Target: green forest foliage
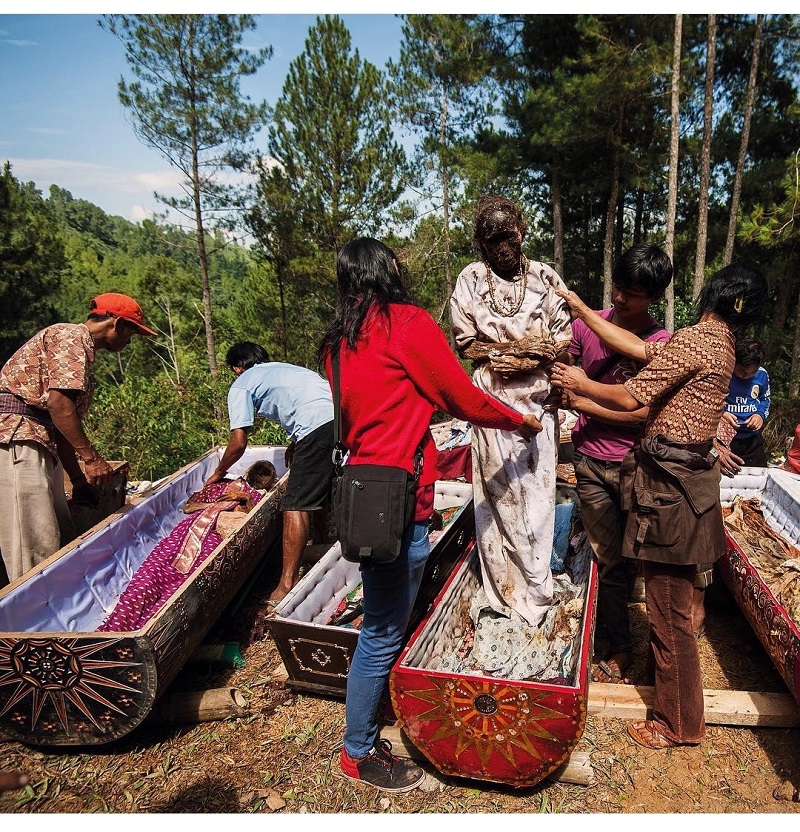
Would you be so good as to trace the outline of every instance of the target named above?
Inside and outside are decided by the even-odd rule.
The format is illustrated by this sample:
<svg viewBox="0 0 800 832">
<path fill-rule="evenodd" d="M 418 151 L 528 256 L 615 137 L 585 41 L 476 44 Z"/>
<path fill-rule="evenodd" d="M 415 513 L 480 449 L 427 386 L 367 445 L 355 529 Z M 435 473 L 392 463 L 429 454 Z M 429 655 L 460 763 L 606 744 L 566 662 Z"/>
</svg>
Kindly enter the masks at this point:
<svg viewBox="0 0 800 832">
<path fill-rule="evenodd" d="M 407 16 L 401 65 L 381 70 L 360 59 L 340 18 L 326 15 L 311 28 L 305 50 L 292 64 L 253 175 L 254 198 L 241 216 L 236 243 L 221 231 L 206 231 L 218 377 L 209 373 L 196 231 L 153 220 L 133 224 L 54 186 L 45 197 L 33 183 L 20 183 L 7 163 L 0 174 L 0 362 L 38 329 L 56 321 L 83 321 L 92 297 L 102 291 L 122 291 L 138 299 L 157 338 L 137 338 L 122 354 L 98 354 L 95 399 L 86 424 L 92 438 L 106 458 L 130 461 L 132 479 L 158 479 L 229 438 L 224 402 L 232 376 L 224 366 L 226 348 L 242 338 L 262 343 L 274 358 L 315 368 L 317 344 L 335 304 L 335 251 L 351 236 L 373 233 L 392 246 L 406 265 L 412 294 L 447 330 L 446 253 L 454 276 L 477 255 L 471 239 L 473 206 L 480 193 L 500 192 L 522 203 L 530 225 L 525 251 L 532 258 L 554 263 L 554 204 L 558 194 L 563 217 L 563 278 L 589 302 L 599 306 L 611 163 L 616 151 L 620 166 L 620 202 L 614 226 L 613 257 L 635 241 L 664 244 L 673 16 L 664 15 Z M 797 161 L 800 144 L 797 16 L 768 15 L 766 21 L 734 259 L 760 267 L 770 280 L 770 317 L 756 334 L 766 343 L 774 405 L 766 436 L 771 450 L 781 454 L 800 415 L 796 393 L 800 372 Z M 720 268 L 755 21 L 747 15 L 717 17 L 716 86 L 706 276 Z M 675 243 L 675 326 L 693 322 L 691 299 L 697 227 L 706 16 L 686 15 L 683 26 L 679 193 Z M 280 427 L 259 424 L 251 442 L 284 443 Z M 446 245 L 441 189 L 449 187 L 449 225 Z M 430 49 L 449 59 L 430 67 Z"/>
</svg>

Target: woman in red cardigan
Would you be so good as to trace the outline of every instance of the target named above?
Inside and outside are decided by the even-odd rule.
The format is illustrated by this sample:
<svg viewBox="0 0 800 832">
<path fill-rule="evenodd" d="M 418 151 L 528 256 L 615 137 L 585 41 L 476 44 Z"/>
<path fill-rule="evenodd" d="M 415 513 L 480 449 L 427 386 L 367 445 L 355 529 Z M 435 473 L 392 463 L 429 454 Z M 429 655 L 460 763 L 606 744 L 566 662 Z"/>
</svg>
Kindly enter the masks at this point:
<svg viewBox="0 0 800 832">
<path fill-rule="evenodd" d="M 429 552 L 428 522 L 433 510 L 434 483 L 437 478 L 435 443 L 428 427 L 436 409 L 481 426 L 517 432 L 519 442 L 526 442 L 542 427 L 534 415 L 522 415 L 475 387 L 453 354 L 441 329 L 427 312 L 413 303 L 401 278 L 401 267 L 393 250 L 373 238 L 358 238 L 344 245 L 337 258 L 338 297 L 335 317 L 324 335 L 319 351 L 320 363 L 331 382 L 331 355 L 338 353 L 340 364 L 342 443 L 349 451 L 348 465 L 369 464 L 403 467 L 412 474 L 416 449 L 422 446 L 424 463 L 419 480 L 414 520 L 406 529 L 400 556 L 393 562 L 363 566 L 364 618 L 347 681 L 345 734 L 340 764 L 344 776 L 392 793 L 415 789 L 425 775 L 415 763 L 392 755 L 390 742 L 378 739 L 377 711 L 391 668 L 402 647 L 404 635 Z"/>
</svg>

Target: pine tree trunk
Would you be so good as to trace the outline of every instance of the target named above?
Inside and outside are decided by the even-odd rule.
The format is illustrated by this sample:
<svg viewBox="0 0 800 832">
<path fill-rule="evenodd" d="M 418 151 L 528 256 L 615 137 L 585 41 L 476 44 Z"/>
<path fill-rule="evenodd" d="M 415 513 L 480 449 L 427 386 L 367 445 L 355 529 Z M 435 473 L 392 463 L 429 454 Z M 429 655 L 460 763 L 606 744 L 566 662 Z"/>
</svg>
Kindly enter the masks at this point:
<svg viewBox="0 0 800 832">
<path fill-rule="evenodd" d="M 796 317 L 794 338 L 792 358 L 789 379 L 788 390 L 790 398 L 797 399 L 800 394 L 800 313 Z"/>
<path fill-rule="evenodd" d="M 612 174 L 608 205 L 605 219 L 606 225 L 605 229 L 603 255 L 603 308 L 607 308 L 611 305 L 614 237 L 616 210 L 619 188 L 621 161 L 621 152 L 620 143 L 621 139 L 623 115 L 620 114 L 616 134 L 612 138 L 614 148 L 612 163 Z"/>
<path fill-rule="evenodd" d="M 636 201 L 634 222 L 633 241 L 635 245 L 641 242 L 643 237 L 642 228 L 643 224 L 644 202 L 644 190 L 641 188 L 636 188 Z"/>
<path fill-rule="evenodd" d="M 564 238 L 562 192 L 560 172 L 558 166 L 554 164 L 553 169 L 552 196 L 553 204 L 554 259 L 554 266 L 555 270 L 563 280 L 565 267 L 564 254 Z"/>
<path fill-rule="evenodd" d="M 731 202 L 728 231 L 727 233 L 723 264 L 728 265 L 732 262 L 738 215 L 745 158 L 747 153 L 754 101 L 764 17 L 764 14 L 758 14 L 747 91 L 740 145 L 735 174 Z"/>
<path fill-rule="evenodd" d="M 289 332 L 285 301 L 285 289 L 284 272 L 285 268 L 283 258 L 278 258 L 276 266 L 281 314 L 281 319 L 283 331 L 283 355 L 284 361 L 288 361 L 289 341 Z"/>
<path fill-rule="evenodd" d="M 665 238 L 665 250 L 670 259 L 674 259 L 674 247 L 677 201 L 679 145 L 679 121 L 682 26 L 682 14 L 676 14 L 674 24 L 673 52 L 671 90 L 671 118 L 667 224 Z M 674 286 L 674 278 L 665 291 L 665 328 L 672 333 L 675 327 Z"/>
<path fill-rule="evenodd" d="M 447 138 L 448 101 L 446 88 L 442 84 L 440 122 L 440 148 L 439 152 L 440 174 L 442 184 L 443 204 L 443 224 L 444 246 L 445 272 L 446 298 L 450 298 L 453 291 L 453 281 L 451 255 L 451 247 L 449 223 L 450 206 L 449 185 L 449 172 L 445 155 L 445 149 Z M 455 351 L 456 347 L 452 328 L 449 324 L 449 303 L 444 303 L 443 314 L 447 316 L 448 323 L 446 329 L 451 348 Z"/>
<path fill-rule="evenodd" d="M 716 43 L 716 14 L 708 14 L 708 23 L 704 101 L 704 120 L 699 191 L 698 225 L 693 288 L 692 297 L 694 301 L 699 296 L 704 280 L 708 226 L 708 196 L 710 173 L 710 157 L 712 137 L 713 99 Z"/>
<path fill-rule="evenodd" d="M 212 377 L 216 377 L 218 373 L 212 322 L 212 312 L 207 250 L 206 252 L 204 228 L 199 187 L 199 173 L 197 169 L 197 158 L 195 154 L 193 165 L 193 193 L 195 213 L 197 242 L 202 291 L 203 313 L 209 366 Z"/>
</svg>

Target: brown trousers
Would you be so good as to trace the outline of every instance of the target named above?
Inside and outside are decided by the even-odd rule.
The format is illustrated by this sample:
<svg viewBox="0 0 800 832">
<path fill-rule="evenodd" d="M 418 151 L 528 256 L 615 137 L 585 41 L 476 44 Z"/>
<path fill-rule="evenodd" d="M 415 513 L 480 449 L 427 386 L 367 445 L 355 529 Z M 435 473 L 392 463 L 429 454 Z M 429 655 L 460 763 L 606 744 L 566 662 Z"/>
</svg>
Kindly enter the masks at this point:
<svg viewBox="0 0 800 832">
<path fill-rule="evenodd" d="M 650 642 L 655 672 L 653 718 L 667 737 L 681 743 L 699 743 L 705 735 L 704 702 L 698 646 L 692 625 L 691 611 L 696 571 L 695 564 L 679 565 L 643 561 L 647 612 L 650 632 Z"/>
</svg>

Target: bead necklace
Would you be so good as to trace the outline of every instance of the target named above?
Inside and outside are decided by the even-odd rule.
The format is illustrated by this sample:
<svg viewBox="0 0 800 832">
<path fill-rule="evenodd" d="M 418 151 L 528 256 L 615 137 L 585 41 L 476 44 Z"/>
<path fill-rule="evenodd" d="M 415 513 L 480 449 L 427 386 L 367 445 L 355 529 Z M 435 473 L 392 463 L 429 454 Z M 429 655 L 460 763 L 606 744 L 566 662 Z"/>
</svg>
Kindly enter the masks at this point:
<svg viewBox="0 0 800 832">
<path fill-rule="evenodd" d="M 527 285 L 528 260 L 522 253 L 520 256 L 520 268 L 517 276 L 523 276 L 521 290 L 518 297 L 517 290 L 517 281 L 512 281 L 513 293 L 513 297 L 508 305 L 500 302 L 495 293 L 495 284 L 493 278 L 493 273 L 490 265 L 485 263 L 487 271 L 487 282 L 489 290 L 491 305 L 495 312 L 504 317 L 512 317 L 518 313 L 522 305 L 526 293 Z"/>
</svg>

